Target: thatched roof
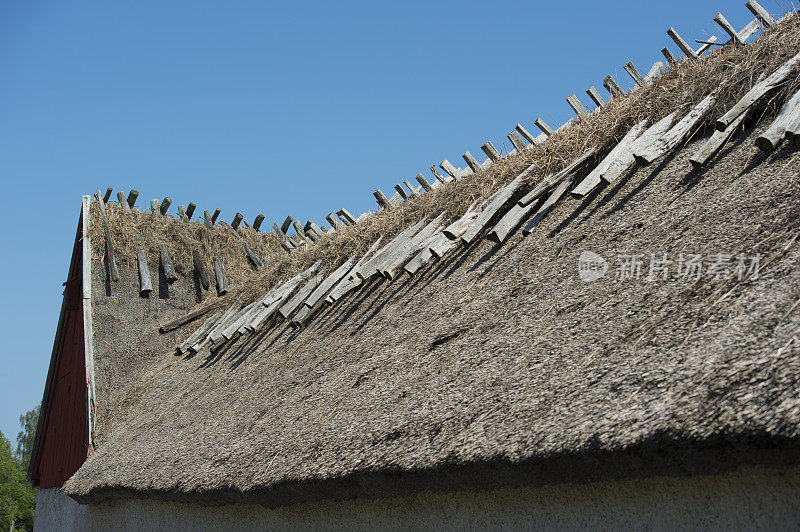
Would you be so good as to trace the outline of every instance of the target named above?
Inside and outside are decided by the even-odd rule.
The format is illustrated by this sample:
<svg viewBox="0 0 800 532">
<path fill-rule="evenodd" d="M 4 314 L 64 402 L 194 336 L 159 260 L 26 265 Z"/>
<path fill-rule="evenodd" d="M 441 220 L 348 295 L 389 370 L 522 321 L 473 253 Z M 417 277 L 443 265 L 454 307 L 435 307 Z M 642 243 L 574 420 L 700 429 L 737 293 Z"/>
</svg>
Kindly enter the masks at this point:
<svg viewBox="0 0 800 532">
<path fill-rule="evenodd" d="M 569 479 L 693 472 L 763 460 L 796 460 L 800 430 L 799 270 L 800 194 L 796 185 L 800 162 L 790 147 L 768 157 L 753 151 L 753 141 L 762 127 L 735 141 L 707 171 L 691 172 L 688 158 L 702 138 L 650 168 L 641 169 L 586 199 L 561 201 L 530 237 L 517 234 L 499 248 L 485 240 L 431 265 L 411 280 L 383 281 L 351 294 L 299 331 L 277 322 L 253 337 L 236 342 L 215 353 L 176 358 L 168 348 L 150 352 L 117 393 L 102 425 L 101 442 L 64 488 L 76 500 L 89 503 L 123 495 L 212 503 L 247 501 L 276 506 L 305 500 L 390 494 L 405 490 L 471 488 L 510 483 L 550 483 Z M 612 260 L 622 253 L 649 254 L 761 254 L 759 278 L 729 279 L 615 281 L 611 275 L 589 284 L 578 279 L 578 256 L 588 249 Z M 97 395 L 109 394 L 114 381 Z"/>
</svg>

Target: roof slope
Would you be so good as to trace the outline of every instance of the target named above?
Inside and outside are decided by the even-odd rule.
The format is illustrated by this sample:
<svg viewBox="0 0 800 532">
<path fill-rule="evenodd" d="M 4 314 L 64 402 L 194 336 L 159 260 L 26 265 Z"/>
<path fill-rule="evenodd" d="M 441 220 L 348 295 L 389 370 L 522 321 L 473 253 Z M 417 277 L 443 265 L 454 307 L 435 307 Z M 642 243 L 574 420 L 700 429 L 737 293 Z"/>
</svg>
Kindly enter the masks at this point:
<svg viewBox="0 0 800 532">
<path fill-rule="evenodd" d="M 753 448 L 769 449 L 772 456 L 796 459 L 800 414 L 799 312 L 795 306 L 800 296 L 798 158 L 789 147 L 767 157 L 752 149 L 758 130 L 735 141 L 704 173 L 691 172 L 688 159 L 702 138 L 650 168 L 641 169 L 582 200 L 561 201 L 530 237 L 515 234 L 501 248 L 484 241 L 431 264 L 411 281 L 374 281 L 370 289 L 353 292 L 300 331 L 275 322 L 259 335 L 192 358 L 177 358 L 166 352 L 121 400 L 102 443 L 64 487 L 79 502 L 95 502 L 122 495 L 216 503 L 243 501 L 280 505 L 318 498 L 386 494 L 400 490 L 482 486 L 495 482 L 555 482 L 567 475 L 654 473 L 662 463 L 689 472 L 697 463 L 732 464 L 754 458 Z M 578 278 L 578 256 L 587 249 L 612 260 L 623 253 L 652 254 L 762 254 L 758 279 L 640 280 L 614 280 L 614 263 L 605 277 L 588 284 Z"/>
</svg>

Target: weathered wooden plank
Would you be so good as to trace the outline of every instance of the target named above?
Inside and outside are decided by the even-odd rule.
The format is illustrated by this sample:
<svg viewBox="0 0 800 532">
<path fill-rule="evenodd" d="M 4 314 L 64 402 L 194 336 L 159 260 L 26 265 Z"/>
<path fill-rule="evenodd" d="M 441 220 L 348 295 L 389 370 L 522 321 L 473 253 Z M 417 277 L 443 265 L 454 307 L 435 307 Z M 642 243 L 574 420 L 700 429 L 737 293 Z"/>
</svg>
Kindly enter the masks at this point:
<svg viewBox="0 0 800 532">
<path fill-rule="evenodd" d="M 667 47 L 663 47 L 661 51 L 670 66 L 673 66 L 677 64 L 677 62 L 674 57 L 670 51 Z"/>
<path fill-rule="evenodd" d="M 534 122 L 537 128 L 539 128 L 543 133 L 549 137 L 556 132 L 541 118 L 537 118 Z"/>
<path fill-rule="evenodd" d="M 745 5 L 762 25 L 766 28 L 773 26 L 777 23 L 767 10 L 760 5 L 756 0 L 748 0 Z"/>
<path fill-rule="evenodd" d="M 419 194 L 420 190 L 419 188 L 414 186 L 408 179 L 404 179 L 403 182 L 411 193 L 412 196 L 415 195 Z"/>
<path fill-rule="evenodd" d="M 629 61 L 622 67 L 630 76 L 638 86 L 645 86 L 645 81 L 643 77 L 639 72 L 631 61 Z"/>
<path fill-rule="evenodd" d="M 571 175 L 584 167 L 597 153 L 597 146 L 594 146 L 585 152 L 566 167 L 565 168 L 546 177 L 530 192 L 521 198 L 518 203 L 521 206 L 526 206 L 534 202 L 544 195 L 548 190 L 556 186 Z"/>
<path fill-rule="evenodd" d="M 126 201 L 131 209 L 134 207 L 137 200 L 139 194 L 138 190 L 133 189 L 131 190 L 130 190 Z"/>
<path fill-rule="evenodd" d="M 654 63 L 652 67 L 644 77 L 645 85 L 651 82 L 659 76 L 661 75 L 664 69 L 664 63 L 659 61 Z"/>
<path fill-rule="evenodd" d="M 567 102 L 579 118 L 583 118 L 589 116 L 589 112 L 583 105 L 574 93 L 566 98 Z"/>
<path fill-rule="evenodd" d="M 497 149 L 493 145 L 490 140 L 482 145 L 481 149 L 487 156 L 492 162 L 496 162 L 501 159 L 501 155 Z"/>
<path fill-rule="evenodd" d="M 162 244 L 160 252 L 160 265 L 168 284 L 171 284 L 178 280 L 178 278 L 172 261 L 169 254 L 167 244 Z"/>
<path fill-rule="evenodd" d="M 187 220 L 191 220 L 196 208 L 196 204 L 192 202 L 190 202 L 187 207 L 185 212 L 187 219 Z"/>
<path fill-rule="evenodd" d="M 389 200 L 380 189 L 373 190 L 373 194 L 377 202 L 383 209 L 388 209 L 392 206 Z M 336 227 L 335 218 L 333 217 L 333 213 L 327 215 L 331 218 L 326 218 L 332 226 Z"/>
<path fill-rule="evenodd" d="M 255 231 L 258 232 L 265 218 L 266 217 L 262 214 L 258 214 L 255 219 L 252 226 Z"/>
<path fill-rule="evenodd" d="M 403 188 L 401 184 L 396 184 L 394 187 L 397 192 L 403 200 L 406 200 L 410 198 L 410 194 Z"/>
<path fill-rule="evenodd" d="M 327 276 L 311 293 L 304 301 L 303 305 L 309 308 L 313 308 L 318 302 L 322 301 L 335 286 L 352 268 L 357 261 L 357 256 L 353 255 Z"/>
<path fill-rule="evenodd" d="M 105 208 L 105 203 L 99 189 L 96 192 L 97 203 L 100 210 L 105 237 L 106 249 L 106 257 L 109 276 L 113 282 L 117 282 L 119 279 L 119 271 L 116 262 L 114 253 L 112 236 Z"/>
<path fill-rule="evenodd" d="M 287 216 L 282 225 L 281 224 L 281 229 L 284 234 L 286 234 L 291 226 L 292 226 L 292 222 L 293 220 L 292 216 Z"/>
<path fill-rule="evenodd" d="M 133 214 L 129 204 L 127 202 L 125 195 L 123 191 L 117 191 L 117 198 L 120 206 L 125 214 L 132 218 Z"/>
<path fill-rule="evenodd" d="M 704 53 L 709 49 L 710 49 L 712 45 L 717 43 L 717 39 L 716 35 L 712 35 L 712 36 L 702 43 L 702 44 L 695 52 L 697 56 L 701 56 Z"/>
<path fill-rule="evenodd" d="M 308 279 L 318 272 L 323 261 L 319 260 L 302 272 L 296 275 L 276 288 L 268 292 L 260 300 L 261 305 L 266 308 L 279 301 L 286 295 L 290 296 L 299 285 L 304 281 Z"/>
<path fill-rule="evenodd" d="M 177 207 L 179 219 L 184 222 L 185 222 L 189 221 L 186 215 L 185 206 L 183 205 L 178 205 L 178 209 Z"/>
<path fill-rule="evenodd" d="M 332 212 L 326 216 L 326 220 L 330 223 L 334 230 L 339 230 L 345 226 Z M 379 191 L 382 196 L 383 194 L 378 188 L 377 191 L 378 193 Z M 385 199 L 385 196 L 382 197 Z M 377 200 L 377 194 L 376 197 Z M 387 201 L 388 204 L 388 200 Z"/>
<path fill-rule="evenodd" d="M 344 224 L 348 225 L 353 225 L 356 223 L 356 219 L 344 208 L 337 211 L 337 215 Z"/>
<path fill-rule="evenodd" d="M 430 165 L 430 169 L 437 181 L 441 182 L 443 184 L 448 182 L 452 180 L 453 179 L 448 176 L 442 176 L 437 170 L 435 165 Z"/>
<path fill-rule="evenodd" d="M 210 210 L 206 209 L 203 214 L 203 224 L 209 229 L 213 229 L 213 225 L 211 221 L 211 214 Z"/>
<path fill-rule="evenodd" d="M 217 219 L 221 212 L 221 210 L 217 208 L 213 214 L 211 218 L 212 225 L 215 224 Z"/>
<path fill-rule="evenodd" d="M 734 28 L 722 14 L 721 12 L 718 12 L 713 19 L 730 37 L 732 43 L 740 45 L 744 44 L 744 43 L 739 34 Z"/>
<path fill-rule="evenodd" d="M 165 323 L 159 327 L 159 332 L 163 334 L 182 326 L 207 313 L 218 308 L 222 304 L 222 300 L 218 300 L 206 305 Z"/>
<path fill-rule="evenodd" d="M 234 230 L 238 228 L 243 219 L 243 215 L 239 212 L 237 212 L 234 217 L 231 223 L 231 228 L 235 229 Z"/>
<path fill-rule="evenodd" d="M 708 95 L 703 99 L 685 116 L 673 127 L 665 134 L 647 147 L 639 148 L 633 150 L 633 154 L 634 158 L 639 165 L 646 166 L 677 146 L 687 138 L 705 118 L 714 102 L 717 93 L 713 93 Z"/>
<path fill-rule="evenodd" d="M 755 141 L 756 146 L 764 152 L 769 153 L 776 149 L 785 138 L 787 130 L 800 120 L 800 91 L 798 91 L 785 102 L 775 119 L 768 129 L 763 132 Z"/>
<path fill-rule="evenodd" d="M 238 337 L 240 329 L 249 322 L 255 312 L 260 311 L 261 307 L 258 301 L 254 301 L 239 311 L 235 318 L 228 323 L 219 333 L 216 337 L 211 338 L 213 345 L 212 350 L 218 349 L 226 342 Z"/>
<path fill-rule="evenodd" d="M 615 80 L 612 75 L 607 75 L 604 79 L 602 84 L 614 99 L 618 99 L 624 96 L 625 92 L 618 84 Z"/>
<path fill-rule="evenodd" d="M 462 156 L 463 158 L 474 173 L 478 173 L 482 169 L 480 165 L 471 153 L 467 150 Z"/>
<path fill-rule="evenodd" d="M 603 107 L 607 104 L 600 94 L 594 86 L 591 86 L 586 92 L 593 102 L 599 107 Z"/>
<path fill-rule="evenodd" d="M 294 296 L 278 310 L 278 313 L 285 319 L 289 318 L 325 278 L 321 273 L 317 273 L 301 288 L 295 296 Z"/>
<path fill-rule="evenodd" d="M 166 215 L 170 206 L 172 202 L 171 198 L 167 197 L 165 197 L 161 202 L 159 209 L 161 215 Z"/>
<path fill-rule="evenodd" d="M 760 100 L 767 94 L 780 85 L 794 74 L 800 66 L 800 52 L 780 67 L 772 74 L 768 76 L 762 81 L 758 82 L 728 111 L 715 122 L 717 130 L 723 131 L 737 118 Z"/>
<path fill-rule="evenodd" d="M 519 123 L 515 127 L 516 131 L 530 144 L 533 145 L 538 144 L 537 138 L 533 135 L 525 128 Z"/>
<path fill-rule="evenodd" d="M 222 315 L 224 311 L 220 310 L 208 317 L 189 337 L 187 337 L 177 348 L 178 353 L 182 354 L 188 351 L 189 347 L 206 335 L 216 322 Z"/>
<path fill-rule="evenodd" d="M 109 200 L 113 191 L 113 187 L 108 187 L 105 193 L 102 197 L 103 204 L 104 203 L 108 203 Z"/>
<path fill-rule="evenodd" d="M 306 238 L 306 235 L 302 225 L 298 220 L 294 220 L 292 223 L 293 228 L 294 228 L 297 235 L 302 238 Z"/>
<path fill-rule="evenodd" d="M 146 256 L 144 250 L 141 245 L 137 245 L 137 262 L 140 285 L 140 295 L 145 296 L 152 292 L 153 288 Z"/>
<path fill-rule="evenodd" d="M 384 237 L 379 237 L 368 249 L 364 254 L 352 268 L 331 291 L 326 298 L 330 304 L 335 302 L 347 293 L 361 284 L 362 280 L 358 277 L 357 273 L 363 264 L 372 257 L 373 252 L 377 249 Z"/>
<path fill-rule="evenodd" d="M 208 272 L 197 250 L 192 250 L 193 263 L 194 269 L 197 274 L 203 288 L 207 290 L 210 286 L 210 281 L 209 277 Z"/>
<path fill-rule="evenodd" d="M 667 31 L 668 36 L 672 39 L 681 51 L 689 58 L 695 60 L 699 59 L 693 48 L 687 43 L 683 40 L 673 27 L 670 27 Z"/>
<path fill-rule="evenodd" d="M 228 293 L 229 290 L 227 277 L 224 270 L 224 267 L 220 258 L 216 243 L 215 242 L 214 247 L 215 256 L 213 261 L 213 265 L 215 274 L 216 286 L 218 295 L 222 296 Z"/>
<path fill-rule="evenodd" d="M 421 187 L 427 192 L 431 191 L 433 187 L 431 185 L 420 172 L 418 175 L 417 173 L 416 179 L 420 184 Z"/>
<path fill-rule="evenodd" d="M 499 191 L 485 207 L 466 231 L 461 235 L 460 239 L 463 244 L 467 245 L 474 241 L 477 236 L 492 219 L 497 213 L 501 211 L 512 198 L 522 185 L 526 177 L 537 167 L 533 163 L 517 176 L 514 180 Z"/>
<path fill-rule="evenodd" d="M 797 118 L 796 120 L 787 124 L 786 129 L 785 138 L 789 141 L 796 145 L 800 144 L 800 118 Z"/>
<path fill-rule="evenodd" d="M 650 119 L 648 118 L 633 126 L 623 138 L 609 153 L 570 193 L 575 197 L 580 198 L 584 196 L 601 183 L 601 176 L 618 158 L 623 157 L 633 143 L 644 131 L 649 124 Z"/>
<path fill-rule="evenodd" d="M 403 266 L 418 252 L 429 237 L 441 228 L 441 223 L 444 213 L 442 213 L 430 222 L 414 236 L 401 246 L 395 249 L 393 253 L 386 259 L 380 269 L 383 276 L 387 279 L 392 280 L 396 278 L 402 271 Z"/>
<path fill-rule="evenodd" d="M 404 265 L 403 270 L 412 276 L 422 268 L 426 264 L 435 257 L 431 250 L 431 245 L 440 245 L 438 241 L 443 240 L 454 246 L 458 243 L 449 239 L 443 235 L 443 227 L 439 226 L 419 247 L 418 252 Z"/>
<path fill-rule="evenodd" d="M 557 201 L 561 199 L 566 193 L 569 187 L 572 185 L 575 174 L 574 173 L 568 178 L 563 181 L 552 191 L 548 197 L 537 210 L 534 215 L 522 229 L 523 236 L 529 235 L 541 221 L 552 209 Z"/>
<path fill-rule="evenodd" d="M 446 159 L 443 159 L 439 166 L 443 170 L 454 179 L 458 179 L 460 174 L 456 168 Z"/>
<path fill-rule="evenodd" d="M 761 25 L 757 19 L 754 19 L 743 28 L 739 33 L 740 39 L 745 42 L 760 29 Z"/>
<path fill-rule="evenodd" d="M 402 244 L 407 239 L 418 232 L 421 227 L 426 223 L 428 217 L 423 217 L 421 220 L 404 230 L 385 246 L 375 253 L 371 258 L 361 265 L 355 273 L 362 281 L 370 278 L 375 275 L 379 274 L 378 266 L 386 256 L 388 256 L 397 246 Z"/>
<path fill-rule="evenodd" d="M 210 344 L 211 340 L 211 334 L 216 335 L 222 327 L 223 327 L 227 324 L 229 320 L 233 318 L 239 309 L 239 302 L 237 301 L 232 304 L 226 309 L 215 323 L 211 327 L 206 334 L 189 346 L 188 350 L 193 353 L 197 353 Z M 214 303 L 218 305 L 222 302 L 218 301 Z"/>
<path fill-rule="evenodd" d="M 619 155 L 600 175 L 601 179 L 608 183 L 614 182 L 632 167 L 636 164 L 633 153 L 637 151 L 644 151 L 665 134 L 670 129 L 678 112 L 679 111 L 675 111 L 660 120 L 649 128 L 631 144 L 629 149 L 622 152 Z"/>
<path fill-rule="evenodd" d="M 527 148 L 524 141 L 516 129 L 510 132 L 507 137 L 515 148 L 517 153 L 521 153 Z"/>
</svg>

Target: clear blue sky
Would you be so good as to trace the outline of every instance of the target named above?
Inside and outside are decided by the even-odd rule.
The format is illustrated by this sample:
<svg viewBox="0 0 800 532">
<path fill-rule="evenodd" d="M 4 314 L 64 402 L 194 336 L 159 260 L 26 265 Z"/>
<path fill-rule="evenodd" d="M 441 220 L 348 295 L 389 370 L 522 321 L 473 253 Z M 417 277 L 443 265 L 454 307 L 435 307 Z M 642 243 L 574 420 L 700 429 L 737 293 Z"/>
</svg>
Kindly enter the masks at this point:
<svg viewBox="0 0 800 532">
<path fill-rule="evenodd" d="M 378 186 L 388 193 L 395 183 L 414 176 L 445 157 L 462 167 L 465 148 L 483 160 L 479 146 L 486 140 L 509 147 L 505 136 L 518 121 L 532 130 L 537 115 L 556 127 L 571 116 L 564 98 L 575 92 L 587 106 L 586 87 L 600 85 L 609 72 L 626 85 L 631 83 L 621 66 L 630 59 L 645 73 L 667 45 L 678 54 L 665 32 L 672 25 L 689 41 L 719 31 L 711 20 L 719 9 L 738 28 L 752 19 L 741 0 L 490 2 L 166 2 L 4 1 L 0 7 L 0 159 L 3 201 L 0 325 L 0 428 L 13 442 L 20 414 L 36 405 L 42 396 L 82 194 L 109 187 L 141 190 L 140 205 L 169 194 L 176 204 L 194 201 L 201 210 L 221 208 L 227 222 L 240 210 L 248 221 L 264 212 L 269 225 L 289 215 L 322 223 L 326 214 L 344 206 L 356 215 L 374 206 L 371 191 Z M 783 12 L 789 0 L 763 0 L 761 4 L 774 13 Z"/>
</svg>

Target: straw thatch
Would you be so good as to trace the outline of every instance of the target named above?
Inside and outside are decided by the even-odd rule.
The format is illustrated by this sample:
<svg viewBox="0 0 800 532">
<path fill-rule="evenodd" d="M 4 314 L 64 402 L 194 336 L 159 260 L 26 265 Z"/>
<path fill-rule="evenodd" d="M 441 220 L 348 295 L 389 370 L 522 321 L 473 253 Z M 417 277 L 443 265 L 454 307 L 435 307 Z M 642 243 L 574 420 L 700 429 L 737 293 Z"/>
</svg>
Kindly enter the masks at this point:
<svg viewBox="0 0 800 532">
<path fill-rule="evenodd" d="M 760 461 L 779 467 L 800 457 L 800 268 L 800 194 L 797 179 L 800 157 L 788 146 L 767 158 L 752 146 L 764 123 L 734 141 L 706 171 L 691 171 L 688 158 L 704 139 L 700 136 L 681 150 L 581 200 L 568 199 L 558 204 L 531 236 L 513 235 L 501 248 L 484 241 L 426 267 L 412 281 L 373 282 L 329 308 L 300 332 L 275 321 L 255 337 L 243 338 L 218 351 L 180 359 L 156 343 L 140 345 L 128 370 L 98 385 L 98 404 L 107 404 L 96 449 L 63 489 L 78 501 L 90 503 L 124 495 L 206 503 L 255 502 L 273 506 L 323 498 L 379 496 L 424 489 L 474 489 L 497 485 L 662 474 L 693 474 Z M 680 103 L 694 103 L 726 79 L 718 104 L 722 110 L 744 92 L 762 70 L 770 70 L 800 49 L 800 25 L 792 19 L 754 45 L 721 51 L 698 65 L 683 65 L 658 82 L 560 134 L 564 138 L 491 168 L 485 178 L 464 181 L 423 196 L 336 236 L 358 247 L 378 233 L 417 219 L 421 212 L 466 205 L 536 159 L 547 173 L 597 142 L 606 149 L 629 125 L 652 113 L 662 116 Z M 661 280 L 614 281 L 614 257 L 623 253 L 660 254 L 761 254 L 758 277 Z M 109 335 L 103 364 L 113 373 L 113 344 L 127 342 L 124 321 L 137 319 L 122 299 L 95 322 L 95 335 Z M 612 260 L 609 276 L 590 284 L 578 280 L 577 259 L 587 249 Z M 333 253 L 334 237 L 306 253 Z M 303 255 L 290 258 L 297 268 L 307 260 Z M 135 279 L 129 265 L 123 279 Z M 135 296 L 135 282 L 124 285 Z"/>
</svg>

